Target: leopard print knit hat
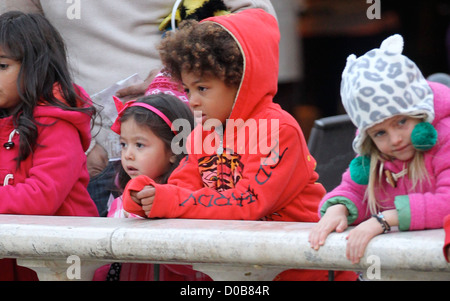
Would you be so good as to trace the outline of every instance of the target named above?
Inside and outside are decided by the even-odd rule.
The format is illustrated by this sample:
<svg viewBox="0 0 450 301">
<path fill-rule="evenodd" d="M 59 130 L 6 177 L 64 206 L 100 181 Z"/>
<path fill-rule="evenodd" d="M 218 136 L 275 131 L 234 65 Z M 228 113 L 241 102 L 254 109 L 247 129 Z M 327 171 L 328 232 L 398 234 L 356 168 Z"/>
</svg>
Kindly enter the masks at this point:
<svg viewBox="0 0 450 301">
<path fill-rule="evenodd" d="M 341 97 L 343 105 L 350 118 L 357 128 L 358 132 L 353 142 L 353 149 L 361 155 L 361 147 L 367 135 L 366 130 L 372 126 L 396 115 L 422 116 L 426 122 L 432 122 L 434 118 L 433 92 L 416 64 L 402 54 L 403 48 L 403 39 L 400 35 L 396 34 L 383 41 L 379 49 L 373 49 L 358 58 L 353 54 L 348 57 L 346 65 L 342 75 L 341 90 Z"/>
</svg>

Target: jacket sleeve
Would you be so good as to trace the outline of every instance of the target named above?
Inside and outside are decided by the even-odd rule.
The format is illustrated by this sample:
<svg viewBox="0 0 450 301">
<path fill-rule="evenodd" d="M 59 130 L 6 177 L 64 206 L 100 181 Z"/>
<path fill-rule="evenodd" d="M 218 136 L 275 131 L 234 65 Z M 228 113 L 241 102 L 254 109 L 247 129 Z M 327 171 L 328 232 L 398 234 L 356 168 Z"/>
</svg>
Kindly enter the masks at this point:
<svg viewBox="0 0 450 301">
<path fill-rule="evenodd" d="M 85 167 L 86 159 L 80 141 L 80 137 L 76 128 L 68 122 L 52 118 L 38 119 L 44 124 L 50 124 L 52 125 L 39 127 L 37 146 L 32 156 L 31 165 L 28 171 L 28 175 L 24 182 L 16 184 L 12 186 L 4 186 L 0 187 L 0 193 L 1 197 L 0 206 L 0 214 L 9 214 L 46 215 L 54 215 L 61 206 L 74 186 L 75 182 L 79 180 L 80 174 Z"/>
<path fill-rule="evenodd" d="M 303 144 L 298 134 L 292 127 L 284 127 L 280 131 L 278 148 L 271 151 L 269 155 L 247 155 L 244 164 L 242 178 L 234 188 L 219 192 L 215 189 L 204 187 L 199 183 L 198 166 L 196 160 L 186 160 L 186 166 L 176 169 L 169 180 L 169 184 L 162 185 L 154 184 L 156 191 L 154 202 L 149 217 L 154 218 L 181 218 L 222 219 L 259 220 L 285 207 L 290 200 L 279 198 L 282 193 L 293 188 L 292 182 L 299 183 L 294 189 L 302 191 L 310 181 L 315 166 L 308 160 L 309 152 L 304 149 L 299 151 L 299 144 L 306 148 L 303 138 Z M 124 193 L 124 200 L 125 208 L 128 212 L 127 203 L 134 202 L 129 197 L 128 186 Z M 278 156 L 278 161 L 272 165 L 262 164 Z M 304 204 L 304 207 L 317 209 L 317 203 L 313 204 Z M 308 197 L 303 202 L 308 203 Z M 137 178 L 130 181 L 135 182 Z"/>
<path fill-rule="evenodd" d="M 361 185 L 354 182 L 351 178 L 349 169 L 347 169 L 342 176 L 342 180 L 341 183 L 324 197 L 319 205 L 319 216 L 321 216 L 325 213 L 327 208 L 338 203 L 346 206 L 350 214 L 348 218 L 349 224 L 358 224 L 365 220 L 368 217 L 367 202 L 363 202 L 367 185 Z"/>
<path fill-rule="evenodd" d="M 433 172 L 430 181 L 434 181 L 434 190 L 430 192 L 420 193 L 412 193 L 408 194 L 408 198 L 403 198 L 408 204 L 403 202 L 402 207 L 410 212 L 410 217 L 409 230 L 417 230 L 438 228 L 442 228 L 444 217 L 450 213 L 450 160 L 447 158 L 450 153 L 450 135 L 440 137 L 438 143 L 436 151 L 431 154 L 431 170 L 427 169 L 429 173 Z M 399 207 L 400 203 L 396 202 L 396 207 Z M 438 128 L 438 133 L 442 133 Z"/>
</svg>

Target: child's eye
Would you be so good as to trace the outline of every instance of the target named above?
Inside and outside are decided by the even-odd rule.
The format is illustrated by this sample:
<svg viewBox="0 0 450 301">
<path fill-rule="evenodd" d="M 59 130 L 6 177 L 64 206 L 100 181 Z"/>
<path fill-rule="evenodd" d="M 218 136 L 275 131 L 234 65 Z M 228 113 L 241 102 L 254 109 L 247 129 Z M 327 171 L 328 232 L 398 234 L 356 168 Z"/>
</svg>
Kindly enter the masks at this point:
<svg viewBox="0 0 450 301">
<path fill-rule="evenodd" d="M 404 125 L 407 121 L 407 118 L 401 118 L 403 119 L 399 120 L 398 124 L 400 125 Z"/>
<path fill-rule="evenodd" d="M 127 146 L 126 143 L 122 142 L 120 144 L 121 149 L 127 148 L 125 147 Z"/>
<path fill-rule="evenodd" d="M 199 86 L 198 89 L 200 92 L 203 92 L 207 90 L 207 88 L 205 87 Z"/>
<path fill-rule="evenodd" d="M 187 94 L 189 94 L 189 92 L 190 92 L 188 88 L 184 88 L 184 92 Z"/>
<path fill-rule="evenodd" d="M 385 131 L 384 130 L 380 130 L 380 131 L 375 132 L 373 135 L 374 138 L 379 137 L 385 134 Z"/>
<path fill-rule="evenodd" d="M 0 64 L 0 70 L 5 70 L 10 66 L 8 64 Z"/>
<path fill-rule="evenodd" d="M 144 144 L 140 143 L 136 143 L 136 147 L 139 148 L 141 148 L 145 146 Z"/>
</svg>

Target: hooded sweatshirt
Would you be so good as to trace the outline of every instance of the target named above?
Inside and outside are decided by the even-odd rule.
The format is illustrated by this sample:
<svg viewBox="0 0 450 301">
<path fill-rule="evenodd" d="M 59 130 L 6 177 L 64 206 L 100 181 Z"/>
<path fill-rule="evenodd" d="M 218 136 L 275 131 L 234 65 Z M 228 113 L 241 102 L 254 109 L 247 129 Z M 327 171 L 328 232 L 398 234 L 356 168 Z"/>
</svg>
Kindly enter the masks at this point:
<svg viewBox="0 0 450 301">
<path fill-rule="evenodd" d="M 225 127 L 223 135 L 208 130 L 201 125 L 197 126 L 188 139 L 188 154 L 171 176 L 165 185 L 157 184 L 146 176 L 139 176 L 128 183 L 124 193 L 124 209 L 131 213 L 146 216 L 141 207 L 131 200 L 129 191 L 140 191 L 145 185 L 152 185 L 157 189 L 149 218 L 185 218 L 316 222 L 318 218 L 315 209 L 325 193 L 323 186 L 316 182 L 319 176 L 315 171 L 316 162 L 309 152 L 302 131 L 294 118 L 272 101 L 277 91 L 278 65 L 278 45 L 280 36 L 276 18 L 259 9 L 250 9 L 235 14 L 207 19 L 201 22 L 214 22 L 225 28 L 235 39 L 241 48 L 244 59 L 244 74 L 228 122 L 235 121 L 235 127 Z M 314 272 L 308 276 L 306 272 L 289 279 L 327 279 L 326 271 Z M 212 147 L 199 147 L 199 142 Z M 237 120 L 241 120 L 244 125 L 239 126 Z M 212 139 L 217 143 L 209 143 Z"/>
<path fill-rule="evenodd" d="M 85 152 L 89 145 L 91 137 L 90 130 L 90 116 L 84 113 L 66 110 L 57 107 L 45 105 L 40 105 L 35 108 L 34 117 L 37 122 L 38 136 L 34 152 L 17 167 L 14 158 L 18 157 L 19 135 L 15 131 L 11 117 L 0 118 L 0 193 L 2 197 L 0 201 L 0 214 L 41 215 L 70 216 L 99 216 L 96 207 L 87 190 L 89 176 L 86 165 L 86 157 Z M 3 258 L 0 262 L 0 280 L 24 279 L 29 280 L 36 279 L 35 273 L 27 269 L 15 267 L 15 260 Z M 3 145 L 9 142 L 15 143 L 12 148 L 8 149 Z M 56 96 L 59 100 L 64 101 L 59 92 L 55 89 Z M 80 94 L 87 95 L 80 87 Z"/>
<path fill-rule="evenodd" d="M 98 216 L 97 210 L 86 189 L 89 179 L 86 164 L 86 157 L 85 153 L 90 143 L 90 116 L 85 113 L 67 110 L 47 105 L 40 105 L 35 108 L 34 115 L 38 129 L 38 136 L 34 152 L 17 167 L 15 159 L 18 155 L 19 136 L 14 129 L 12 117 L 0 118 L 0 145 L 12 140 L 15 146 L 10 149 L 0 146 L 0 178 L 2 199 L 0 203 L 0 214 L 7 214 L 78 216 Z M 57 99 L 64 101 L 58 92 Z"/>
</svg>

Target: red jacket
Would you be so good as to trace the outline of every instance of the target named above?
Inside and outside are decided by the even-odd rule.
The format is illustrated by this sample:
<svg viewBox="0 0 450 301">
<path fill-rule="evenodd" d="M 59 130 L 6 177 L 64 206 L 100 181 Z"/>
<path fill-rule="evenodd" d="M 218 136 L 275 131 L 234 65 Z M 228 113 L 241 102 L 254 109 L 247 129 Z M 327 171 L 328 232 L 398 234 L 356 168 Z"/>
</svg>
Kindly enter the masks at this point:
<svg viewBox="0 0 450 301">
<path fill-rule="evenodd" d="M 447 261 L 450 262 L 450 259 L 448 255 L 448 251 L 450 250 L 450 215 L 449 215 L 445 217 L 444 221 L 445 239 L 443 251 L 444 251 L 444 255 Z"/>
<path fill-rule="evenodd" d="M 153 185 L 156 189 L 156 194 L 149 218 L 184 218 L 285 221 L 314 222 L 318 221 L 317 212 L 318 205 L 325 192 L 323 186 L 316 182 L 319 176 L 315 171 L 316 162 L 309 152 L 302 132 L 296 120 L 272 101 L 277 91 L 278 69 L 278 46 L 280 35 L 276 19 L 271 15 L 259 9 L 248 9 L 239 13 L 203 20 L 219 23 L 233 35 L 240 45 L 245 59 L 244 74 L 229 120 L 236 121 L 240 119 L 250 126 L 250 135 L 246 136 L 245 126 L 232 131 L 226 127 L 222 139 L 200 125 L 195 128 L 188 139 L 188 155 L 170 177 L 167 184 L 161 185 L 144 176 L 138 177 L 130 181 L 124 193 L 124 210 L 143 216 L 142 208 L 130 200 L 130 190 L 140 190 L 146 185 Z M 199 145 L 211 138 L 219 138 L 225 151 L 221 155 L 219 150 L 221 143 L 216 143 L 212 154 L 203 148 L 199 152 Z M 326 272 L 318 272 L 320 276 L 301 276 L 294 279 L 326 279 Z M 275 131 L 270 134 L 265 134 L 260 124 L 265 124 Z M 263 148 L 270 145 L 269 152 Z"/>
<path fill-rule="evenodd" d="M 17 170 L 14 158 L 18 156 L 19 135 L 15 133 L 12 137 L 15 146 L 8 150 L 3 145 L 10 140 L 10 135 L 14 130 L 11 117 L 0 118 L 0 196 L 0 214 L 43 215 L 70 216 L 98 216 L 98 211 L 87 190 L 89 176 L 86 165 L 86 157 L 85 152 L 89 146 L 91 138 L 90 129 L 90 116 L 84 113 L 66 110 L 52 106 L 43 105 L 35 107 L 34 116 L 38 124 L 38 138 L 34 152 L 25 160 L 21 162 L 20 166 Z M 12 272 L 15 260 L 0 260 L 0 280 L 14 279 Z M 27 277 L 28 273 L 16 272 L 16 279 L 32 279 Z M 60 100 L 64 101 L 61 96 L 57 96 Z M 38 123 L 44 124 L 49 126 L 42 126 Z"/>
</svg>

